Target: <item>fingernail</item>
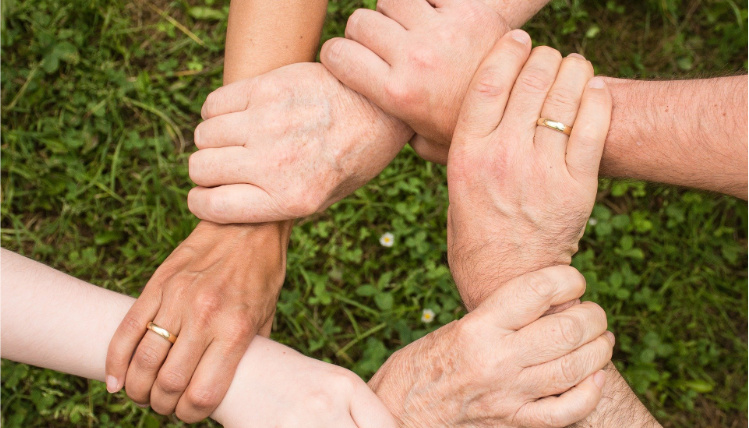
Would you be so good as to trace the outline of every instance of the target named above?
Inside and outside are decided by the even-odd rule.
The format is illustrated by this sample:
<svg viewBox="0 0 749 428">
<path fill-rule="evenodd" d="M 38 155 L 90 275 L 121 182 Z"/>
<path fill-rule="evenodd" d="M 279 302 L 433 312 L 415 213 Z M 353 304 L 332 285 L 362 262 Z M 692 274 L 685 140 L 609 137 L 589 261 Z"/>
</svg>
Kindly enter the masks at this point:
<svg viewBox="0 0 749 428">
<path fill-rule="evenodd" d="M 106 378 L 106 383 L 107 389 L 109 393 L 114 393 L 118 392 L 119 388 L 118 389 L 119 384 L 118 380 L 113 376 L 111 375 L 107 375 Z"/>
<path fill-rule="evenodd" d="M 601 370 L 594 375 L 593 379 L 595 384 L 600 388 L 602 388 L 604 384 L 606 375 L 605 376 L 605 371 Z"/>
<path fill-rule="evenodd" d="M 525 31 L 519 30 L 513 30 L 511 33 L 512 38 L 517 41 L 525 45 L 529 44 L 530 42 L 530 37 Z"/>
<path fill-rule="evenodd" d="M 568 57 L 581 59 L 584 60 L 585 60 L 585 57 L 577 53 L 572 53 L 568 55 Z"/>
<path fill-rule="evenodd" d="M 605 333 L 607 337 L 612 344 L 612 346 L 615 345 L 616 341 L 615 336 L 611 331 L 606 331 L 606 333 Z"/>
<path fill-rule="evenodd" d="M 594 77 L 589 81 L 588 86 L 590 88 L 596 89 L 600 89 L 605 87 L 605 82 L 599 77 Z"/>
<path fill-rule="evenodd" d="M 197 145 L 198 145 L 200 140 L 200 136 L 199 127 L 196 127 L 195 131 L 194 132 L 194 144 Z"/>
<path fill-rule="evenodd" d="M 148 404 L 143 404 L 135 403 L 136 406 L 140 408 L 148 408 Z"/>
</svg>

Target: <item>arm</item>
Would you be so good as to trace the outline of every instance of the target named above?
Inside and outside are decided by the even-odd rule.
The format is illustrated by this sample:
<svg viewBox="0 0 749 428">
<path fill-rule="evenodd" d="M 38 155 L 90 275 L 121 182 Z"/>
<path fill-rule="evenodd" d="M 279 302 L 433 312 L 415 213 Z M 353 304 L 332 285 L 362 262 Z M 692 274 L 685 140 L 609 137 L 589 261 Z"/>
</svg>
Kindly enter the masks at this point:
<svg viewBox="0 0 749 428">
<path fill-rule="evenodd" d="M 614 102 L 612 125 L 606 142 L 601 168 L 603 174 L 608 176 L 634 178 L 725 193 L 743 199 L 747 198 L 747 75 L 710 79 L 675 81 L 638 81 L 607 78 Z"/>
<path fill-rule="evenodd" d="M 260 225 L 219 225 L 203 221 L 159 268 L 112 338 L 107 359 L 107 383 L 109 392 L 117 392 L 125 385 L 129 397 L 139 403 L 150 403 L 154 410 L 163 414 L 177 413 L 181 420 L 194 422 L 204 418 L 214 410 L 228 389 L 235 369 L 253 337 L 258 333 L 269 335 L 276 301 L 285 275 L 286 250 L 292 222 Z M 294 62 L 312 60 L 317 47 L 327 0 L 286 0 L 282 1 L 236 0 L 231 4 L 224 79 L 227 83 Z M 174 346 L 144 328 L 150 320 L 179 337 Z"/>
<path fill-rule="evenodd" d="M 108 341 L 120 322 L 134 302 L 133 298 L 89 284 L 9 251 L 2 249 L 2 345 L 2 358 L 47 368 L 100 381 L 105 379 L 105 361 Z M 371 428 L 394 427 L 389 413 L 362 380 L 349 371 L 306 357 L 291 349 L 263 337 L 257 337 L 243 354 L 226 396 L 211 417 L 227 427 L 260 426 L 304 426 L 325 428 L 335 426 L 366 427 Z"/>
<path fill-rule="evenodd" d="M 346 27 L 346 39 L 332 39 L 323 46 L 320 59 L 332 73 L 348 86 L 367 97 L 389 114 L 402 119 L 420 135 L 412 143 L 415 150 L 426 159 L 445 163 L 460 107 L 471 76 L 494 42 L 507 28 L 527 18 L 544 3 L 532 2 L 515 14 L 510 1 L 491 1 L 487 4 L 477 1 L 437 3 L 439 13 L 411 23 L 409 8 L 387 9 L 392 0 L 380 0 L 378 7 L 381 13 L 361 9 Z M 611 131 L 607 139 L 601 173 L 608 176 L 636 178 L 721 192 L 743 198 L 747 198 L 746 153 L 747 79 L 742 76 L 726 78 L 676 82 L 643 82 L 609 79 L 614 105 Z M 409 31 L 391 31 L 383 42 L 379 36 L 384 29 L 405 26 Z M 383 29 L 375 35 L 368 29 L 373 27 Z M 510 19 L 511 25 L 505 24 L 500 17 Z"/>
</svg>

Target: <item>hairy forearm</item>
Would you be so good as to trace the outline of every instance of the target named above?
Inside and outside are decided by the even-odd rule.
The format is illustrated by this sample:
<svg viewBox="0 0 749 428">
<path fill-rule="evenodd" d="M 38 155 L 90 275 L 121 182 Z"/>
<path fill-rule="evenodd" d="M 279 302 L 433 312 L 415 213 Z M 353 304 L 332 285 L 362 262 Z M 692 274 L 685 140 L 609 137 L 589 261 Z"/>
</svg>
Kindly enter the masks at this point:
<svg viewBox="0 0 749 428">
<path fill-rule="evenodd" d="M 610 362 L 606 367 L 606 382 L 604 386 L 602 398 L 594 412 L 585 419 L 570 426 L 574 428 L 615 427 L 648 428 L 662 427 L 639 400 L 626 382 L 616 369 Z"/>
<path fill-rule="evenodd" d="M 618 79 L 607 79 L 614 101 L 612 124 L 606 143 L 601 169 L 604 176 L 625 177 L 698 188 L 732 195 L 747 199 L 747 75 L 711 79 L 675 81 L 637 81 Z"/>
<path fill-rule="evenodd" d="M 224 84 L 266 73 L 272 70 L 289 64 L 314 60 L 319 41 L 326 10 L 327 0 L 233 0 L 230 5 L 225 54 L 224 77 Z"/>
</svg>

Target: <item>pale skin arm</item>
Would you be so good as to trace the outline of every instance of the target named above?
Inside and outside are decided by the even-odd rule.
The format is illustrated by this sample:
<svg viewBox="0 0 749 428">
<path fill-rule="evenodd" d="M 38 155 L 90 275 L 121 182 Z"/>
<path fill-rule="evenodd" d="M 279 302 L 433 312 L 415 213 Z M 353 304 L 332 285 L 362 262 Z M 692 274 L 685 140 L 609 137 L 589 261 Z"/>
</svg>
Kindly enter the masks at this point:
<svg viewBox="0 0 749 428">
<path fill-rule="evenodd" d="M 158 270 L 113 337 L 107 361 L 107 383 L 109 392 L 116 392 L 125 387 L 129 397 L 138 403 L 148 404 L 161 415 L 174 413 L 185 422 L 196 422 L 207 416 L 220 402 L 230 383 L 237 364 L 256 334 L 269 335 L 278 294 L 283 283 L 286 248 L 293 223 L 289 221 L 259 225 L 222 225 L 203 221 Z M 231 3 L 226 48 L 224 83 L 228 83 L 257 75 L 288 64 L 313 60 L 319 40 L 328 0 L 236 0 Z M 183 339 L 172 347 L 155 334 L 146 332 L 145 327 L 150 320 Z"/>
<path fill-rule="evenodd" d="M 3 326 L 1 348 L 3 358 L 100 381 L 105 379 L 105 362 L 108 340 L 136 299 L 89 284 L 2 248 L 2 302 L 1 321 Z M 338 367 L 308 358 L 289 348 L 263 337 L 256 337 L 242 357 L 228 392 L 211 417 L 227 427 L 264 426 L 365 427 L 394 427 L 390 414 L 366 385 L 354 374 Z"/>
</svg>

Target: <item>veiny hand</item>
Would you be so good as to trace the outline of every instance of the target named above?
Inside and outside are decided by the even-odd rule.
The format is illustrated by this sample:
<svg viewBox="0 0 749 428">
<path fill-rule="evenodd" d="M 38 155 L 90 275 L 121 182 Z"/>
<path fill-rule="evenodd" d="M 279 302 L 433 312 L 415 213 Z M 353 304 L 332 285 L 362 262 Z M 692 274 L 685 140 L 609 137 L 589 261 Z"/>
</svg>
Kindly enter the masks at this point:
<svg viewBox="0 0 749 428">
<path fill-rule="evenodd" d="M 459 320 L 445 326 L 393 354 L 370 381 L 370 385 L 403 427 L 542 427 L 565 426 L 583 418 L 593 411 L 600 399 L 605 376 L 601 370 L 611 358 L 614 341 L 613 334 L 606 331 L 607 324 L 605 312 L 597 305 L 590 302 L 574 305 L 552 315 L 542 316 L 552 307 L 579 298 L 585 290 L 585 280 L 575 269 L 568 266 L 557 266 L 530 273 L 510 281 L 497 290 L 475 310 Z"/>
<path fill-rule="evenodd" d="M 251 223 L 295 219 L 321 211 L 360 187 L 379 173 L 396 155 L 413 133 L 401 122 L 388 116 L 362 96 L 344 86 L 319 63 L 300 63 L 281 68 L 255 78 L 233 83 L 214 91 L 206 100 L 202 113 L 204 120 L 195 130 L 195 142 L 199 150 L 190 157 L 189 173 L 194 182 L 200 186 L 191 191 L 188 198 L 189 209 L 199 218 L 220 223 Z"/>
<path fill-rule="evenodd" d="M 498 284 L 525 273 L 547 266 L 569 264 L 593 207 L 598 183 L 598 169 L 609 124 L 612 106 L 611 97 L 602 79 L 593 77 L 592 65 L 581 56 L 573 54 L 563 60 L 558 51 L 547 47 L 535 48 L 529 57 L 531 45 L 529 36 L 520 30 L 513 30 L 501 39 L 476 72 L 463 106 L 450 150 L 447 169 L 450 204 L 448 212 L 448 258 L 454 278 L 469 309 L 476 306 L 491 289 L 475 285 L 491 282 Z M 570 137 L 558 131 L 535 125 L 540 117 L 551 119 L 573 127 Z"/>
<path fill-rule="evenodd" d="M 107 387 L 110 392 L 116 392 L 124 386 L 129 397 L 139 404 L 149 404 L 157 412 L 163 414 L 175 413 L 185 422 L 196 422 L 208 416 L 218 405 L 229 387 L 236 367 L 251 341 L 260 329 L 267 335 L 285 274 L 286 249 L 291 228 L 284 224 L 220 226 L 203 221 L 157 270 L 117 330 L 110 344 L 106 361 Z M 150 321 L 179 337 L 174 345 L 145 327 Z"/>
<path fill-rule="evenodd" d="M 448 150 L 463 99 L 476 68 L 494 44 L 509 28 L 501 17 L 490 7 L 478 0 L 378 0 L 377 11 L 359 9 L 350 16 L 346 29 L 346 39 L 334 38 L 325 43 L 321 52 L 321 62 L 344 84 L 367 97 L 386 112 L 406 122 L 420 135 L 411 144 L 424 159 L 446 163 Z"/>
<path fill-rule="evenodd" d="M 263 427 L 304 428 L 395 428 L 395 422 L 385 406 L 360 378 L 348 370 L 306 357 L 291 349 L 267 339 L 259 337 L 253 341 L 238 368 L 233 382 L 224 400 L 212 416 L 226 428 Z"/>
</svg>

